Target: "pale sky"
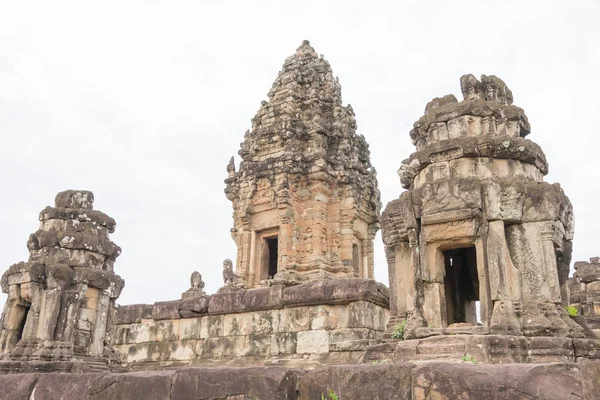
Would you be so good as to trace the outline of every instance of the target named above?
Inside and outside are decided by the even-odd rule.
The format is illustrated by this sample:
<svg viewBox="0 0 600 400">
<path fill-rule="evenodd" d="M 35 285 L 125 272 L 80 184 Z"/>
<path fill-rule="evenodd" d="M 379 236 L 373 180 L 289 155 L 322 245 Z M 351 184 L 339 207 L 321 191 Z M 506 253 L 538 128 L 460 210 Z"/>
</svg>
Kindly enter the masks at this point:
<svg viewBox="0 0 600 400">
<path fill-rule="evenodd" d="M 125 304 L 177 299 L 189 286 L 189 276 L 195 269 L 203 274 L 209 294 L 221 287 L 221 260 L 236 257 L 235 246 L 228 230 L 232 227 L 232 206 L 223 193 L 227 160 L 238 151 L 245 132 L 285 60 L 305 39 L 330 62 L 343 87 L 343 102 L 353 104 L 359 131 L 370 144 L 372 165 L 376 166 L 384 205 L 402 192 L 396 170 L 413 150 L 408 132 L 431 98 L 451 93 L 461 99 L 459 77 L 465 73 L 496 75 L 504 80 L 514 93 L 514 104 L 524 108 L 533 127 L 529 138 L 542 146 L 550 165 L 549 182 L 560 182 L 574 205 L 576 220 L 573 260 L 585 260 L 600 253 L 598 234 L 600 187 L 600 138 L 596 127 L 600 98 L 600 3 L 596 1 L 372 1 L 184 1 L 24 2 L 0 0 L 0 223 L 0 270 L 27 258 L 26 239 L 38 226 L 38 212 L 52 203 L 56 193 L 66 189 L 86 189 L 95 192 L 95 207 L 116 219 L 118 228 L 111 238 L 124 249 L 114 268 L 127 282 L 118 303 Z M 380 233 L 376 239 L 375 278 L 387 284 L 387 268 Z"/>
</svg>

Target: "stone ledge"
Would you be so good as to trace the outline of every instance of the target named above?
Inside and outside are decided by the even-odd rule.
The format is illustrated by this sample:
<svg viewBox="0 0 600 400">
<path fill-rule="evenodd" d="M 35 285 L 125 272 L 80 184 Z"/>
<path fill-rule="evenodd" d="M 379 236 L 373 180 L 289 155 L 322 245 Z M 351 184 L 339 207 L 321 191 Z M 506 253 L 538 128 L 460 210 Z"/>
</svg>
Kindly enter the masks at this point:
<svg viewBox="0 0 600 400">
<path fill-rule="evenodd" d="M 386 287 L 373 280 L 363 279 L 337 279 L 339 280 L 317 281 L 288 287 L 278 286 L 236 291 L 211 295 L 189 300 L 176 300 L 165 302 L 158 302 L 153 305 L 140 304 L 119 306 L 116 315 L 116 325 L 138 323 L 144 318 L 150 318 L 142 315 L 145 308 L 152 307 L 152 319 L 157 320 L 198 317 L 205 315 L 216 315 L 229 314 L 315 305 L 333 305 L 346 304 L 358 301 L 366 301 L 385 308 L 389 308 L 389 293 Z"/>
</svg>

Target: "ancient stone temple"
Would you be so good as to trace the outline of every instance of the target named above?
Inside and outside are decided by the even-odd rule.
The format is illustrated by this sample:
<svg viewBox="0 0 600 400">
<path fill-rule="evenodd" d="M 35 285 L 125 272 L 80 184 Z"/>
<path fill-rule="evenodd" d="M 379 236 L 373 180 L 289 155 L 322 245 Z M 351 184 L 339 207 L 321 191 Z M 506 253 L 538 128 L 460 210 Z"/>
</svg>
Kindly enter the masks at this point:
<svg viewBox="0 0 600 400">
<path fill-rule="evenodd" d="M 311 47 L 308 41 L 304 41 L 295 54 L 287 59 L 269 93 L 269 101 L 263 101 L 257 114 L 252 121 L 252 129 L 246 132 L 239 154 L 242 160 L 236 172 L 233 157 L 227 169 L 229 176 L 226 181 L 226 196 L 233 203 L 234 223 L 232 234 L 237 246 L 236 272 L 245 287 L 256 287 L 271 278 L 288 282 L 350 277 L 373 278 L 373 240 L 379 228 L 380 195 L 377 187 L 376 172 L 370 163 L 368 146 L 363 136 L 356 133 L 356 123 L 352 106 L 342 106 L 341 87 L 328 62 Z"/>
<path fill-rule="evenodd" d="M 124 286 L 124 281 L 114 273 L 114 262 L 122 250 L 109 239 L 109 234 L 115 231 L 115 221 L 101 212 L 93 210 L 93 192 L 68 190 L 57 194 L 54 207 L 47 207 L 40 214 L 40 228 L 30 236 L 27 246 L 30 254 L 28 261 L 14 264 L 2 276 L 1 284 L 3 292 L 8 294 L 8 299 L 3 311 L 0 335 L 0 357 L 6 361 L 0 364 L 1 369 L 28 369 L 22 366 L 35 365 L 39 369 L 42 362 L 60 361 L 65 363 L 55 363 L 51 369 L 73 369 L 68 362 L 86 360 L 90 363 L 116 361 L 115 356 L 112 352 L 112 341 L 114 337 L 114 303 Z M 33 365 L 18 361 L 39 360 Z"/>
<path fill-rule="evenodd" d="M 436 98 L 426 105 L 425 114 L 415 123 L 410 135 L 417 151 L 403 161 L 399 171 L 401 182 L 406 191 L 396 200 L 389 203 L 382 217 L 383 237 L 389 266 L 392 314 L 410 317 L 407 336 L 417 335 L 420 328 L 441 329 L 451 326 L 473 327 L 473 332 L 536 336 L 583 337 L 582 328 L 568 317 L 562 306 L 567 304 L 566 289 L 574 227 L 571 203 L 558 184 L 545 183 L 543 177 L 548 173 L 548 164 L 540 146 L 524 138 L 531 132 L 524 110 L 512 104 L 514 96 L 503 81 L 494 76 L 482 76 L 481 81 L 469 74 L 460 79 L 463 101 L 459 101 L 452 95 Z"/>
<path fill-rule="evenodd" d="M 230 160 L 225 193 L 234 206 L 232 235 L 237 245 L 236 265 L 226 254 L 221 266 L 198 263 L 177 299 L 146 304 L 115 305 L 125 282 L 112 269 L 121 249 L 108 239 L 116 221 L 93 208 L 92 192 L 68 191 L 57 194 L 55 205 L 40 212 L 41 228 L 29 237 L 30 260 L 11 266 L 1 278 L 2 290 L 8 294 L 0 325 L 0 399 L 192 399 L 220 400 L 415 399 L 553 399 L 557 400 L 600 399 L 600 259 L 575 263 L 575 275 L 568 279 L 573 235 L 573 209 L 559 185 L 543 182 L 549 166 L 540 147 L 524 138 L 531 130 L 524 110 L 512 105 L 512 92 L 497 76 L 462 76 L 463 102 L 450 95 L 432 100 L 410 134 L 417 151 L 402 163 L 399 173 L 405 192 L 389 203 L 380 220 L 380 197 L 365 138 L 357 134 L 352 108 L 341 104 L 341 88 L 328 63 L 305 41 L 287 61 L 241 144 L 239 168 Z M 381 221 L 391 288 L 373 280 L 373 239 Z M 223 286 L 215 293 L 205 292 L 204 273 L 222 268 Z"/>
</svg>

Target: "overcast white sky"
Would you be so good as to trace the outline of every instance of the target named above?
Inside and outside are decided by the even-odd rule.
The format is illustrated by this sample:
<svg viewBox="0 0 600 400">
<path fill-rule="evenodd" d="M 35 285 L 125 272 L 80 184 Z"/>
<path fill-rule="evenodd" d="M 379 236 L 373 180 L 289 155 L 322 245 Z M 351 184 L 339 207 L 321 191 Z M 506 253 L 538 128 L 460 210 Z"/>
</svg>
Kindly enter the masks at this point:
<svg viewBox="0 0 600 400">
<path fill-rule="evenodd" d="M 352 103 L 360 130 L 370 144 L 372 163 L 377 169 L 384 205 L 402 192 L 396 170 L 414 149 L 409 140 L 409 130 L 431 98 L 451 93 L 460 98 L 459 76 L 466 73 L 499 75 L 513 91 L 515 104 L 524 108 L 533 128 L 529 138 L 542 146 L 550 163 L 549 182 L 560 182 L 574 204 L 576 217 L 574 260 L 583 260 L 600 253 L 598 237 L 600 160 L 597 123 L 600 92 L 600 9 L 598 1 L 438 1 L 256 1 L 32 2 L 0 1 L 0 270 L 27 258 L 26 240 L 38 227 L 38 214 L 63 189 L 89 189 L 96 195 L 95 207 L 116 219 L 117 229 L 112 239 L 124 249 L 115 269 L 127 282 L 119 304 L 176 299 L 189 287 L 189 276 L 194 269 L 202 272 L 210 294 L 221 286 L 221 263 L 224 258 L 235 258 L 235 247 L 230 235 L 232 206 L 223 194 L 226 163 L 238 150 L 244 134 L 283 63 L 306 38 L 329 61 L 342 84 L 344 103 Z M 380 234 L 376 240 L 375 278 L 387 284 L 387 268 Z"/>
</svg>

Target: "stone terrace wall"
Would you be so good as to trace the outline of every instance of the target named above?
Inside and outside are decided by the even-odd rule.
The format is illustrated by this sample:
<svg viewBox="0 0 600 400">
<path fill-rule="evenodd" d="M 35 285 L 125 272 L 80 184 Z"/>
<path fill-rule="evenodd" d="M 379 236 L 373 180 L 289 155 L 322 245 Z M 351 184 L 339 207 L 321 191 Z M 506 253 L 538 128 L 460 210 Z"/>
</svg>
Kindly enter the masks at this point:
<svg viewBox="0 0 600 400">
<path fill-rule="evenodd" d="M 389 318 L 387 288 L 371 280 L 359 279 L 320 281 L 288 287 L 277 286 L 215 294 L 187 300 L 180 300 L 143 305 L 122 306 L 117 310 L 115 348 L 126 365 L 134 369 L 168 365 L 217 363 L 249 364 L 282 363 L 288 365 L 314 363 L 355 363 L 360 361 L 366 347 L 380 341 Z"/>
</svg>

